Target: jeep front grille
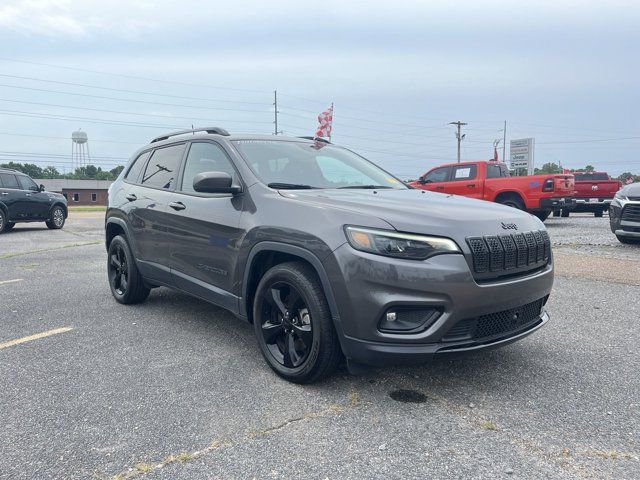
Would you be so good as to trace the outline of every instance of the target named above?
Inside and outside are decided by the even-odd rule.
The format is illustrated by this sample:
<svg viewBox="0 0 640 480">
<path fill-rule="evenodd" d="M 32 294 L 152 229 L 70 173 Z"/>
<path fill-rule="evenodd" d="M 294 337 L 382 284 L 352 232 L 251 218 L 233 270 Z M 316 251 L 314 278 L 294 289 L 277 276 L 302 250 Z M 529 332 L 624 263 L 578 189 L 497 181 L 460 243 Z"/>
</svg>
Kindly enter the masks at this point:
<svg viewBox="0 0 640 480">
<path fill-rule="evenodd" d="M 521 273 L 525 274 L 544 266 L 548 263 L 551 255 L 551 242 L 546 230 L 521 233 L 507 234 L 495 236 L 473 237 L 467 238 L 467 242 L 470 248 L 474 276 L 479 279 L 492 279 Z"/>
</svg>

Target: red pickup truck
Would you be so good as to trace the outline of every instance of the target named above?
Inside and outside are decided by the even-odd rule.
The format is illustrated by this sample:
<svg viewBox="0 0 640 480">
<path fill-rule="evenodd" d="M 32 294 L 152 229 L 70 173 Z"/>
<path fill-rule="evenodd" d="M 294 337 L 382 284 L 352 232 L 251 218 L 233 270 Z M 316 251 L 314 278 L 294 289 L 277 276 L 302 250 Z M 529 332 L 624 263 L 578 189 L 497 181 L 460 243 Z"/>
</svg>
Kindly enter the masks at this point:
<svg viewBox="0 0 640 480">
<path fill-rule="evenodd" d="M 574 178 L 572 174 L 551 174 L 517 177 L 512 177 L 506 164 L 493 161 L 475 161 L 450 164 L 435 167 L 410 184 L 416 188 L 470 197 L 500 203 L 528 211 L 544 221 L 552 211 L 575 207 L 574 192 Z"/>
<path fill-rule="evenodd" d="M 623 186 L 620 181 L 611 179 L 609 175 L 605 172 L 574 172 L 575 182 L 575 193 L 576 205 L 572 211 L 577 212 L 593 212 L 596 217 L 602 217 L 604 211 L 608 210 L 610 204 L 616 193 Z M 563 217 L 568 217 L 570 209 L 564 207 L 561 211 Z M 557 210 L 554 210 L 554 215 L 556 215 Z"/>
</svg>

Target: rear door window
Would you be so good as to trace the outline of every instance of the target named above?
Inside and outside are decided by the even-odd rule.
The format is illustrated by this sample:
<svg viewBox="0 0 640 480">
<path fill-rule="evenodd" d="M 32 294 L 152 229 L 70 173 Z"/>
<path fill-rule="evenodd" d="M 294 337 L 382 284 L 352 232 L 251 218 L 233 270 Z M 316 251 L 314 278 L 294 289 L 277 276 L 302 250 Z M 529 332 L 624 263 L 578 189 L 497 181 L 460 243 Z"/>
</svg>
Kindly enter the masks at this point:
<svg viewBox="0 0 640 480">
<path fill-rule="evenodd" d="M 0 184 L 5 188 L 15 189 L 19 189 L 18 180 L 17 182 L 16 176 L 12 174 L 0 173 Z"/>
<path fill-rule="evenodd" d="M 173 145 L 155 150 L 147 164 L 141 183 L 145 186 L 168 190 L 173 190 L 178 176 L 178 171 L 185 148 L 185 144 L 178 145 Z"/>
<path fill-rule="evenodd" d="M 456 181 L 471 180 L 476 178 L 477 174 L 477 165 L 467 165 L 465 166 L 458 166 L 453 168 L 453 172 L 452 181 Z"/>
</svg>

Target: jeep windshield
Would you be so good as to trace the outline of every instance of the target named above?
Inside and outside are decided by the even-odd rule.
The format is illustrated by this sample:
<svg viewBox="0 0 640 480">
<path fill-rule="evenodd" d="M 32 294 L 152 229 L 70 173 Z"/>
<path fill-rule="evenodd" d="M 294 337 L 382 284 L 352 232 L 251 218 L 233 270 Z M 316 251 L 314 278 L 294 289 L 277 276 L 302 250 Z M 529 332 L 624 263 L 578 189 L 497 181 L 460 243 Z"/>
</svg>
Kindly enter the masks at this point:
<svg viewBox="0 0 640 480">
<path fill-rule="evenodd" d="M 233 142 L 245 159 L 252 170 L 261 181 L 272 188 L 285 189 L 334 189 L 338 188 L 361 189 L 408 189 L 404 183 L 362 157 L 348 150 L 319 142 L 314 143 L 273 140 L 235 140 Z"/>
</svg>

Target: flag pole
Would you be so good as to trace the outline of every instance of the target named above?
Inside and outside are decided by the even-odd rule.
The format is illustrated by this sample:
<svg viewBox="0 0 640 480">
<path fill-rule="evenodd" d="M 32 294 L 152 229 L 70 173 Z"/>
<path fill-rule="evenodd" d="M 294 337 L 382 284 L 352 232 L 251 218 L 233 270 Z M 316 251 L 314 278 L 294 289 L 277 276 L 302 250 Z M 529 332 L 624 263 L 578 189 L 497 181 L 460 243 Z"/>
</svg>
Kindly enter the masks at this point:
<svg viewBox="0 0 640 480">
<path fill-rule="evenodd" d="M 332 101 L 331 106 L 331 127 L 330 132 L 334 131 L 333 130 L 333 124 L 334 108 L 334 104 Z M 329 142 L 331 142 L 331 132 L 329 135 Z"/>
</svg>

